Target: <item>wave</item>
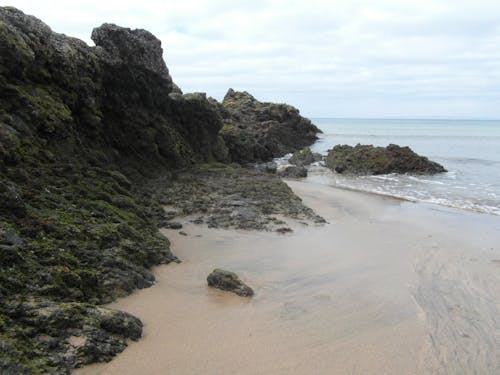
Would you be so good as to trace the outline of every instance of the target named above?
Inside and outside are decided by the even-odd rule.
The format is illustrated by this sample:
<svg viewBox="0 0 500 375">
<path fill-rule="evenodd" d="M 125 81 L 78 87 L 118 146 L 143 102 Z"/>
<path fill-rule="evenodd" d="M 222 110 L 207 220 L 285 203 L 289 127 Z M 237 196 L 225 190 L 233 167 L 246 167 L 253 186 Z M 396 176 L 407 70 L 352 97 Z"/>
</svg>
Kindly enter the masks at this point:
<svg viewBox="0 0 500 375">
<path fill-rule="evenodd" d="M 384 191 L 384 190 L 375 188 L 371 189 L 349 185 L 336 184 L 332 185 L 337 188 L 353 191 L 357 191 L 376 195 L 389 197 L 410 202 L 417 203 L 419 202 L 438 205 L 462 210 L 498 216 L 500 216 L 500 207 L 484 204 L 480 204 L 465 200 L 453 200 L 445 198 L 433 197 L 426 197 L 423 192 L 416 191 L 412 191 L 413 195 L 408 194 Z"/>
<path fill-rule="evenodd" d="M 445 185 L 445 182 L 442 181 L 430 180 L 423 178 L 415 176 L 407 175 L 408 179 L 419 182 L 424 183 L 439 185 Z"/>
</svg>

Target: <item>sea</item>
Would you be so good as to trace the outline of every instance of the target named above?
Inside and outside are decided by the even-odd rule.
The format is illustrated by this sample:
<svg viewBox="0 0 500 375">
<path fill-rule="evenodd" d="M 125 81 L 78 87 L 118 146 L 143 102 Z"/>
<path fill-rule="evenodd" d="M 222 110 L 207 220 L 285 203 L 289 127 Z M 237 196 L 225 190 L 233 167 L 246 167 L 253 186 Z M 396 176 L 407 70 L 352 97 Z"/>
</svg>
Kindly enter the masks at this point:
<svg viewBox="0 0 500 375">
<path fill-rule="evenodd" d="M 392 196 L 412 201 L 424 202 L 496 215 L 500 215 L 500 120 L 440 120 L 376 119 L 346 119 L 316 118 L 311 121 L 323 131 L 318 140 L 312 147 L 312 151 L 324 154 L 335 145 L 342 144 L 352 145 L 361 144 L 372 144 L 376 146 L 386 146 L 391 143 L 403 146 L 408 146 L 415 152 L 443 165 L 449 172 L 432 176 L 425 175 L 394 174 L 371 176 L 351 176 L 334 173 L 329 175 L 329 181 L 333 186 Z"/>
</svg>

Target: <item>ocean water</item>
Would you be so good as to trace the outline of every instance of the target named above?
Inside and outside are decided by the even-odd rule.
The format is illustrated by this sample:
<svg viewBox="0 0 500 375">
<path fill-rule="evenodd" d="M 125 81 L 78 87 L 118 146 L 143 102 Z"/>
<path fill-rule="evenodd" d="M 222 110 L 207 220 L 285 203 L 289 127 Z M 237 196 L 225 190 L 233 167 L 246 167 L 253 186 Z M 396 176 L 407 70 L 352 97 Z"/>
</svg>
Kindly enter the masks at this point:
<svg viewBox="0 0 500 375">
<path fill-rule="evenodd" d="M 318 118 L 311 120 L 324 132 L 312 147 L 313 151 L 324 154 L 335 145 L 340 144 L 356 145 L 357 143 L 385 146 L 391 143 L 409 147 L 414 151 L 443 165 L 449 172 L 433 176 L 399 175 L 395 174 L 375 176 L 360 176 L 356 177 L 333 174 L 332 181 L 336 186 L 394 196 L 414 201 L 420 201 L 491 214 L 500 215 L 500 121 L 490 120 L 436 120 L 330 119 Z"/>
</svg>

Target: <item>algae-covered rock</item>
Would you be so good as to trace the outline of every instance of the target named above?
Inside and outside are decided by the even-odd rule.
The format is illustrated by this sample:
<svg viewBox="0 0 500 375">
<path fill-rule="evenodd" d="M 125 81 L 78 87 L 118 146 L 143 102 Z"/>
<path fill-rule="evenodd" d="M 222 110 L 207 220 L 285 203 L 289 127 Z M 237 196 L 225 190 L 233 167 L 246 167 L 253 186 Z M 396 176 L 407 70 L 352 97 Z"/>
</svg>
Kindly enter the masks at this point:
<svg viewBox="0 0 500 375">
<path fill-rule="evenodd" d="M 273 174 L 277 173 L 278 166 L 276 162 L 265 162 L 267 163 L 262 163 L 250 164 L 249 166 L 253 167 L 257 170 L 264 173 L 269 173 Z"/>
<path fill-rule="evenodd" d="M 283 213 L 298 217 L 315 217 L 279 178 L 231 171 L 232 166 L 224 166 L 224 173 L 191 171 L 184 180 L 175 177 L 173 171 L 199 163 L 236 160 L 237 145 L 248 142 L 249 150 L 258 149 L 261 142 L 265 152 L 250 156 L 251 160 L 283 152 L 313 140 L 316 129 L 292 107 L 256 102 L 247 108 L 254 110 L 235 123 L 239 110 L 228 102 L 232 114 L 219 103 L 203 94 L 184 94 L 173 82 L 163 61 L 160 41 L 149 32 L 105 24 L 93 31 L 94 48 L 77 39 L 54 32 L 40 20 L 11 7 L 0 7 L 0 373 L 69 373 L 73 368 L 97 361 L 107 361 L 125 348 L 127 339 L 140 338 L 141 322 L 128 314 L 108 311 L 97 306 L 154 284 L 151 266 L 178 260 L 170 251 L 170 242 L 158 232 L 158 226 L 172 219 L 160 206 L 159 201 L 177 203 L 187 212 L 205 212 L 204 221 L 212 226 L 233 226 L 262 229 L 271 221 L 270 213 Z M 248 124 L 261 124 L 264 130 L 245 132 L 251 139 L 224 143 L 231 126 L 243 129 Z M 234 204 L 243 199 L 248 205 Z"/>
<path fill-rule="evenodd" d="M 137 340 L 142 336 L 142 324 L 138 319 L 127 313 L 75 302 L 57 302 L 48 300 L 32 299 L 22 302 L 9 300 L 4 302 L 3 314 L 0 320 L 0 324 L 5 323 L 4 329 L 9 329 L 0 337 L 2 349 L 0 353 L 0 373 L 4 374 L 39 373 L 49 373 L 68 374 L 70 369 L 94 362 L 107 361 L 126 348 L 128 339 Z M 26 336 L 30 337 L 30 345 L 26 345 Z"/>
<path fill-rule="evenodd" d="M 221 133 L 228 149 L 231 160 L 240 163 L 262 162 L 298 150 L 315 142 L 317 138 L 316 134 L 321 132 L 311 121 L 301 116 L 296 108 L 286 104 L 277 104 L 260 102 L 247 92 L 239 92 L 229 89 L 222 103 L 218 108 L 224 123 Z"/>
<path fill-rule="evenodd" d="M 346 173 L 368 175 L 373 175 L 395 173 L 433 174 L 446 172 L 443 166 L 415 153 L 408 147 L 402 147 L 392 144 L 386 147 L 375 147 L 371 145 L 361 145 L 359 144 L 353 147 L 346 145 L 338 145 L 329 151 L 326 161 L 326 166 L 338 173 Z"/>
<path fill-rule="evenodd" d="M 219 165 L 199 165 L 196 169 L 179 171 L 175 180 L 166 181 L 160 178 L 156 181 L 150 181 L 149 188 L 154 195 L 165 204 L 176 207 L 181 215 L 197 215 L 196 223 L 205 223 L 212 228 L 230 228 L 266 230 L 274 230 L 274 215 L 282 215 L 298 219 L 321 223 L 325 221 L 303 204 L 300 198 L 295 195 L 288 185 L 281 180 L 276 174 L 263 173 L 253 169 L 248 169 L 237 166 L 217 164 Z"/>
<path fill-rule="evenodd" d="M 126 338 L 117 338 L 110 322 L 100 325 L 95 305 L 112 301 L 137 289 L 152 285 L 155 279 L 148 269 L 156 264 L 177 260 L 170 251 L 168 240 L 158 233 L 157 223 L 161 218 L 162 207 L 140 190 L 145 177 L 170 166 L 188 165 L 195 161 L 212 160 L 222 122 L 209 101 L 186 104 L 181 108 L 168 97 L 172 84 L 161 58 L 160 42 L 146 32 L 112 27 L 117 36 L 113 41 L 107 41 L 105 32 L 96 39 L 101 46 L 91 47 L 79 40 L 55 33 L 40 20 L 11 7 L 0 7 L 0 341 L 0 373 L 65 373 L 77 365 L 109 359 L 126 346 Z M 90 330 L 82 353 L 71 354 L 65 342 L 67 335 L 82 333 L 82 320 Z M 134 334 L 125 332 L 119 334 L 137 338 L 137 328 Z"/>
<path fill-rule="evenodd" d="M 278 168 L 278 169 L 277 173 L 279 177 L 288 178 L 302 178 L 307 177 L 307 170 L 305 167 L 297 165 L 283 165 Z"/>
<path fill-rule="evenodd" d="M 321 154 L 317 153 L 313 153 L 309 147 L 305 147 L 303 150 L 297 151 L 290 157 L 288 161 L 290 164 L 294 164 L 300 166 L 306 166 L 318 161 L 322 160 L 322 158 Z"/>
<path fill-rule="evenodd" d="M 235 273 L 228 271 L 220 269 L 216 269 L 208 275 L 207 280 L 208 285 L 225 291 L 231 292 L 243 297 L 250 297 L 254 295 L 254 291 L 250 287 L 243 283 Z"/>
</svg>

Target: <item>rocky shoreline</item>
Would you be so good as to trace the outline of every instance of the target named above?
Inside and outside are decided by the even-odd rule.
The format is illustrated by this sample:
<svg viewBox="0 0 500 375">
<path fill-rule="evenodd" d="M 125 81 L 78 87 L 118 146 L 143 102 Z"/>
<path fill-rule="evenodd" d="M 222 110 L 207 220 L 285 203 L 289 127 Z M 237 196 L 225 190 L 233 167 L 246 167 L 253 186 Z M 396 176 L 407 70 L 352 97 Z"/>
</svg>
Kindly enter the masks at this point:
<svg viewBox="0 0 500 375">
<path fill-rule="evenodd" d="M 306 166 L 322 158 L 309 149 L 321 131 L 292 106 L 257 101 L 251 94 L 230 89 L 221 104 L 202 93 L 186 94 L 173 82 L 163 58 L 161 42 L 149 32 L 105 24 L 93 30 L 94 48 L 74 38 L 52 32 L 43 22 L 12 7 L 0 7 L 0 374 L 44 373 L 67 374 L 73 369 L 90 363 L 110 360 L 127 346 L 128 340 L 139 340 L 142 334 L 142 322 L 132 315 L 103 307 L 107 303 L 155 283 L 150 267 L 179 261 L 158 228 L 182 229 L 179 218 L 210 227 L 271 231 L 284 234 L 292 231 L 285 221 L 289 218 L 321 225 L 325 220 L 307 207 L 280 178 L 301 178 L 307 175 Z M 279 167 L 270 160 L 293 152 L 291 166 Z M 379 151 L 371 149 L 363 153 L 370 155 Z M 348 154 L 343 162 L 353 160 Z"/>
<path fill-rule="evenodd" d="M 162 206 L 174 205 L 185 214 L 196 214 L 199 220 L 212 226 L 251 229 L 279 230 L 285 225 L 275 214 L 322 222 L 276 175 L 241 168 L 240 164 L 264 161 L 311 144 L 319 131 L 293 107 L 282 104 L 260 103 L 249 94 L 230 90 L 221 104 L 203 94 L 183 94 L 173 81 L 163 60 L 161 42 L 149 32 L 105 24 L 91 32 L 96 47 L 89 47 L 82 41 L 52 32 L 43 22 L 12 7 L 0 7 L 0 373 L 5 374 L 38 373 L 68 374 L 73 368 L 97 361 L 108 361 L 125 348 L 129 339 L 136 340 L 141 337 L 142 325 L 138 318 L 100 306 L 153 284 L 155 278 L 149 270 L 152 265 L 179 261 L 171 251 L 169 242 L 157 229 L 172 222 L 172 214 Z"/>
</svg>

